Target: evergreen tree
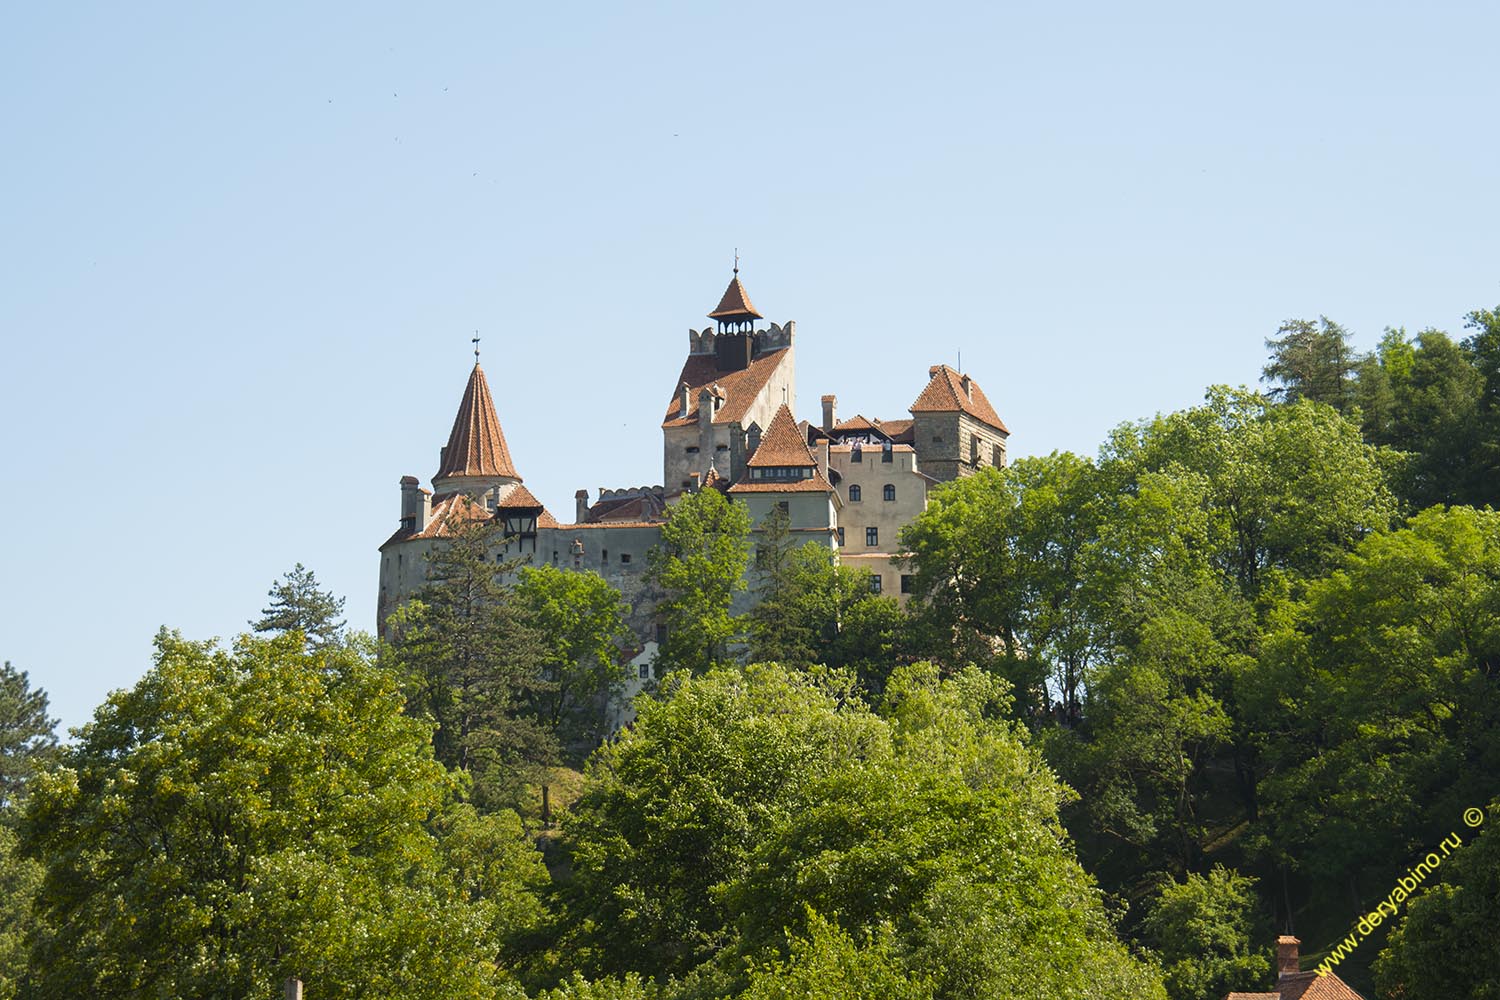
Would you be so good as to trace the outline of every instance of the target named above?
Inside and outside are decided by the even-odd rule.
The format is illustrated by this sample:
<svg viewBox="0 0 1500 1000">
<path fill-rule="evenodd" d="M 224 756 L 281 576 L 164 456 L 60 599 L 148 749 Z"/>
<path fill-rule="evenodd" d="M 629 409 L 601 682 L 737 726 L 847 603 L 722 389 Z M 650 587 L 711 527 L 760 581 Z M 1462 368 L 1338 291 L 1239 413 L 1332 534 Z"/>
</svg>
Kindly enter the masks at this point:
<svg viewBox="0 0 1500 1000">
<path fill-rule="evenodd" d="M 1273 385 L 1267 394 L 1272 398 L 1285 403 L 1305 399 L 1329 405 L 1342 414 L 1350 413 L 1354 400 L 1354 376 L 1357 360 L 1349 342 L 1349 334 L 1338 324 L 1323 316 L 1316 323 L 1308 320 L 1287 320 L 1277 331 L 1278 337 L 1266 340 L 1266 346 L 1273 354 L 1264 368 L 1262 380 Z"/>
<path fill-rule="evenodd" d="M 31 687 L 27 672 L 17 670 L 7 660 L 0 669 L 0 823 L 4 812 L 15 804 L 28 780 L 56 756 L 57 741 L 55 733 L 56 720 L 48 717 L 48 699 L 44 690 Z"/>
<path fill-rule="evenodd" d="M 311 649 L 320 650 L 342 642 L 346 622 L 341 617 L 346 600 L 320 588 L 314 574 L 298 562 L 267 594 L 271 599 L 270 606 L 262 610 L 262 618 L 250 623 L 255 632 L 277 634 L 301 631 Z"/>
<path fill-rule="evenodd" d="M 430 557 L 428 583 L 393 618 L 393 653 L 409 683 L 414 709 L 437 723 L 433 737 L 437 758 L 449 767 L 465 770 L 474 778 L 476 799 L 488 806 L 515 803 L 521 787 L 534 768 L 556 763 L 558 748 L 554 736 L 525 710 L 528 701 L 541 692 L 544 645 L 502 578 L 518 564 L 504 561 L 504 544 L 498 524 L 487 517 L 460 521 Z"/>
</svg>

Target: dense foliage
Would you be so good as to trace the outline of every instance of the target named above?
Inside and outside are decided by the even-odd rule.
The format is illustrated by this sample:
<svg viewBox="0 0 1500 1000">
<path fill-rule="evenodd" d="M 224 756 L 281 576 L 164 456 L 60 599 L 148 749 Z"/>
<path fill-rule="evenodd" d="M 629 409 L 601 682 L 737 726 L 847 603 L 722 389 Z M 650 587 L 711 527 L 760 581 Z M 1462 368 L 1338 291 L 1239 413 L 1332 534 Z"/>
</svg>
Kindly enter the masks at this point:
<svg viewBox="0 0 1500 1000">
<path fill-rule="evenodd" d="M 623 598 L 599 575 L 520 565 L 490 518 L 458 519 L 432 559 L 429 583 L 385 624 L 385 645 L 343 631 L 342 604 L 299 565 L 274 587 L 256 631 L 227 650 L 161 633 L 154 667 L 58 749 L 44 694 L 7 663 L 0 673 L 0 995 L 265 997 L 283 976 L 301 976 L 311 997 L 386 995 L 559 1000 L 1153 997 L 1206 1000 L 1270 985 L 1272 934 L 1295 928 L 1309 969 L 1437 843 L 1457 829 L 1466 842 L 1336 971 L 1369 995 L 1398 1000 L 1500 996 L 1500 839 L 1500 537 L 1500 347 L 1500 309 L 1471 313 L 1467 337 L 1391 331 L 1366 355 L 1332 319 L 1287 321 L 1268 342 L 1267 394 L 1214 386 L 1201 405 L 1117 427 L 1093 458 L 1056 452 L 938 486 L 902 539 L 915 594 L 904 608 L 818 544 L 799 545 L 780 511 L 753 526 L 744 508 L 713 489 L 686 495 L 672 509 L 646 573 L 665 641 L 634 725 L 611 735 L 607 719 L 634 649 Z M 1465 809 L 1489 804 L 1483 832 L 1459 825 Z M 562 819 L 554 828 L 536 808 L 545 788 Z"/>
</svg>

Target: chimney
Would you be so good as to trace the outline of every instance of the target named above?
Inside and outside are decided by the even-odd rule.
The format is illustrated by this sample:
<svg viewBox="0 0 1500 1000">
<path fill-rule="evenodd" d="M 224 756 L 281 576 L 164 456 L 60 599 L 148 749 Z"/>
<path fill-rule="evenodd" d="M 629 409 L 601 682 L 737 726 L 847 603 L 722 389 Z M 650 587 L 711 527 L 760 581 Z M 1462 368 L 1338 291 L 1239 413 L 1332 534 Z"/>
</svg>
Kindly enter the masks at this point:
<svg viewBox="0 0 1500 1000">
<path fill-rule="evenodd" d="M 686 418 L 691 413 L 691 388 L 687 382 L 683 382 L 680 392 L 681 402 L 680 417 Z"/>
<path fill-rule="evenodd" d="M 972 382 L 969 376 L 965 374 L 961 376 L 961 385 L 966 397 L 972 399 Z"/>
<path fill-rule="evenodd" d="M 1299 946 L 1300 942 L 1295 936 L 1283 935 L 1277 938 L 1277 964 L 1278 980 L 1300 972 Z"/>
<path fill-rule="evenodd" d="M 761 429 L 757 423 L 752 423 L 747 432 L 747 451 L 746 455 L 747 459 L 752 456 L 758 448 L 761 439 L 762 433 Z"/>
<path fill-rule="evenodd" d="M 586 523 L 589 508 L 589 492 L 586 488 L 575 491 L 575 515 L 576 523 Z"/>
<path fill-rule="evenodd" d="M 822 409 L 822 431 L 831 432 L 835 424 L 836 395 L 825 395 L 821 397 Z"/>
<path fill-rule="evenodd" d="M 427 525 L 430 515 L 431 494 L 420 487 L 419 479 L 409 475 L 400 479 L 401 497 L 401 520 L 403 528 L 415 532 L 421 532 Z"/>
<path fill-rule="evenodd" d="M 830 460 L 830 452 L 831 442 L 829 438 L 824 438 L 819 442 L 817 454 L 819 471 L 826 480 L 829 476 Z"/>
</svg>

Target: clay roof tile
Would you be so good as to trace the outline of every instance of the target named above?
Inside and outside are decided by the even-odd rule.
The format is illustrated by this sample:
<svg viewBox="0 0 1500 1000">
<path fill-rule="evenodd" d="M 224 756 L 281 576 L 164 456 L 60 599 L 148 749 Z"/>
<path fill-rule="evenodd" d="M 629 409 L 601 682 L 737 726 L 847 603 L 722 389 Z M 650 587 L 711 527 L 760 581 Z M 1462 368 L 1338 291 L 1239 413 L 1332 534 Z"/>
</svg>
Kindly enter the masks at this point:
<svg viewBox="0 0 1500 1000">
<path fill-rule="evenodd" d="M 500 476 L 521 479 L 512 461 L 482 368 L 476 363 L 471 373 L 443 455 L 440 469 L 433 477 L 434 482 L 457 476 Z"/>
</svg>

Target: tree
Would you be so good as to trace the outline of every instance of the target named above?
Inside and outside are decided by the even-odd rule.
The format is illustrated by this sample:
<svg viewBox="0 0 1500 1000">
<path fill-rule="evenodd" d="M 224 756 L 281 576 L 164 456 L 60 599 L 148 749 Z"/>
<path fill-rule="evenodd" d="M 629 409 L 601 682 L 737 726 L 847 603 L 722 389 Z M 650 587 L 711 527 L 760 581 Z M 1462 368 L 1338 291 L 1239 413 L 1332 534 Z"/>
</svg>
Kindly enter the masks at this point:
<svg viewBox="0 0 1500 1000">
<path fill-rule="evenodd" d="M 971 669 L 945 682 L 930 664 L 898 668 L 877 714 L 839 678 L 763 664 L 667 678 L 661 700 L 643 703 L 637 724 L 590 762 L 590 788 L 575 806 L 566 829 L 575 878 L 566 935 L 559 948 L 578 957 L 585 973 L 636 974 L 659 981 L 713 968 L 734 979 L 751 968 L 751 996 L 847 995 L 838 975 L 869 983 L 907 982 L 901 994 L 949 998 L 973 996 L 1161 997 L 1157 977 L 1120 947 L 1092 882 L 1071 856 L 1056 811 L 1066 793 L 1010 722 L 1002 683 Z M 730 982 L 713 995 L 733 995 L 744 983 Z"/>
<path fill-rule="evenodd" d="M 1258 902 L 1253 891 L 1255 880 L 1217 864 L 1206 876 L 1191 872 L 1182 882 L 1167 882 L 1156 896 L 1143 923 L 1144 938 L 1163 962 L 1168 996 L 1175 1000 L 1217 1000 L 1242 985 L 1267 979 L 1271 965 L 1269 952 L 1255 944 L 1269 939 L 1257 917 Z"/>
<path fill-rule="evenodd" d="M 1267 395 L 1278 401 L 1289 402 L 1305 399 L 1327 405 L 1344 415 L 1351 413 L 1355 395 L 1354 372 L 1358 364 L 1346 330 L 1326 317 L 1321 317 L 1316 323 L 1308 320 L 1287 320 L 1277 331 L 1279 336 L 1265 341 L 1272 354 L 1263 371 L 1262 381 L 1273 384 Z"/>
<path fill-rule="evenodd" d="M 627 608 L 619 592 L 594 571 L 566 571 L 550 565 L 521 568 L 514 592 L 514 603 L 539 638 L 542 682 L 531 688 L 529 710 L 578 764 L 608 733 L 607 708 L 627 677 L 627 665 L 622 662 L 620 646 L 629 635 L 624 619 Z"/>
<path fill-rule="evenodd" d="M 230 651 L 163 631 L 157 636 L 155 665 L 133 689 L 113 694 L 64 752 L 60 768 L 36 778 L 22 828 L 22 850 L 45 866 L 39 904 L 56 931 L 33 952 L 30 975 L 36 995 L 119 997 L 154 995 L 242 997 L 269 995 L 285 977 L 300 976 L 314 996 L 490 996 L 501 978 L 490 933 L 497 919 L 493 904 L 470 893 L 443 864 L 442 845 L 429 824 L 455 805 L 461 782 L 431 757 L 429 723 L 405 713 L 397 679 L 354 648 L 311 654 L 294 638 L 243 639 Z"/>
<path fill-rule="evenodd" d="M 743 670 L 718 669 L 696 678 L 682 671 L 665 679 L 660 699 L 642 700 L 635 724 L 599 750 L 588 763 L 586 790 L 563 821 L 573 874 L 561 951 L 572 956 L 577 968 L 589 975 L 637 973 L 655 979 L 683 975 L 711 959 L 732 940 L 733 915 L 714 888 L 745 867 L 748 854 L 775 816 L 807 805 L 807 783 L 857 753 L 873 720 L 863 713 L 839 711 L 853 697 L 847 682 L 770 665 L 754 665 Z"/>
<path fill-rule="evenodd" d="M 4 811 L 16 804 L 28 780 L 55 758 L 57 743 L 55 732 L 56 720 L 48 717 L 48 698 L 44 690 L 31 687 L 27 672 L 19 671 L 7 660 L 0 669 L 0 823 L 4 822 Z"/>
<path fill-rule="evenodd" d="M 42 879 L 42 868 L 38 863 L 17 853 L 17 837 L 8 822 L 0 817 L 0 1000 L 15 1000 L 18 996 L 30 946 L 45 933 L 33 912 L 33 903 Z"/>
<path fill-rule="evenodd" d="M 1373 969 L 1383 995 L 1408 1000 L 1442 1000 L 1461 996 L 1481 1000 L 1500 999 L 1500 919 L 1500 839 L 1489 825 L 1480 835 L 1444 861 L 1438 872 L 1439 881 L 1422 890 L 1406 904 L 1404 916 L 1391 934 Z M 1490 821 L 1500 814 L 1500 799 L 1487 808 Z"/>
<path fill-rule="evenodd" d="M 824 544 L 809 542 L 795 547 L 790 544 L 785 514 L 776 510 L 765 521 L 757 551 L 757 604 L 749 614 L 750 660 L 808 667 L 815 665 L 853 669 L 867 692 L 879 693 L 892 668 L 906 653 L 908 619 L 894 598 L 871 591 L 866 573 L 836 563 L 834 551 Z"/>
<path fill-rule="evenodd" d="M 665 593 L 657 609 L 666 627 L 666 636 L 658 654 L 668 669 L 685 668 L 699 673 L 728 660 L 728 644 L 743 632 L 743 620 L 731 612 L 734 596 L 746 588 L 745 576 L 750 550 L 748 535 L 752 523 L 747 510 L 714 489 L 703 489 L 685 496 L 675 505 L 662 529 L 661 542 L 649 551 L 646 578 Z"/>
<path fill-rule="evenodd" d="M 933 633 L 948 638 L 953 663 L 994 661 L 1015 688 L 1023 714 L 1031 718 L 1055 710 L 1062 717 L 1076 722 L 1088 676 L 1101 651 L 1098 617 L 1086 611 L 1091 598 L 1084 554 L 1097 537 L 1095 468 L 1092 463 L 1067 452 L 1023 459 L 1004 469 L 989 468 L 937 489 L 924 512 L 901 535 L 913 568 L 916 614 Z"/>
<path fill-rule="evenodd" d="M 788 959 L 768 962 L 754 969 L 741 1000 L 865 1000 L 870 997 L 885 1000 L 932 1000 L 932 984 L 925 975 L 909 975 L 901 966 L 890 932 L 868 937 L 860 944 L 833 923 L 813 912 L 807 916 L 807 935 L 791 940 Z"/>
<path fill-rule="evenodd" d="M 407 679 L 414 709 L 437 723 L 433 736 L 436 755 L 445 765 L 467 771 L 474 780 L 476 800 L 486 807 L 515 804 L 529 769 L 554 764 L 559 751 L 554 736 L 525 707 L 542 689 L 541 665 L 544 654 L 541 638 L 502 579 L 516 564 L 503 561 L 503 542 L 497 525 L 485 517 L 459 522 L 430 557 L 428 583 L 393 618 L 392 656 Z"/>
<path fill-rule="evenodd" d="M 278 634 L 299 631 L 304 635 L 311 648 L 320 650 L 342 642 L 345 624 L 341 617 L 346 600 L 320 588 L 314 574 L 299 562 L 267 593 L 271 600 L 270 606 L 262 610 L 262 618 L 250 623 L 255 632 Z"/>
</svg>

